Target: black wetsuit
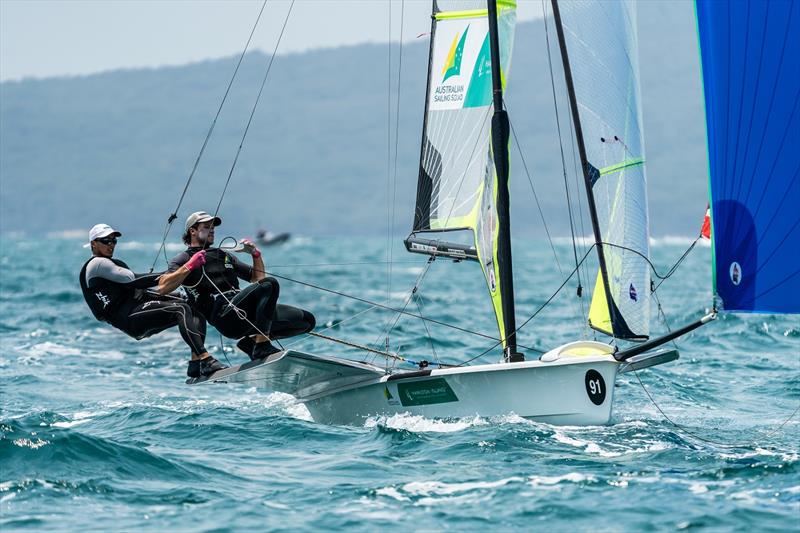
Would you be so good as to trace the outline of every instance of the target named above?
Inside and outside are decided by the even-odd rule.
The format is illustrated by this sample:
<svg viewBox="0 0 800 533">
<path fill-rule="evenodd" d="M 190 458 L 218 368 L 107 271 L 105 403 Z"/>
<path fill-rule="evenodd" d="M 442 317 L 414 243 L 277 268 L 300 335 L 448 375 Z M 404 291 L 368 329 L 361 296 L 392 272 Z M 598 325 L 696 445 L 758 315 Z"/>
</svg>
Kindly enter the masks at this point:
<svg viewBox="0 0 800 533">
<path fill-rule="evenodd" d="M 181 298 L 154 295 L 144 290 L 157 285 L 159 274 L 150 274 L 144 275 L 134 274 L 123 261 L 111 258 L 93 257 L 84 264 L 79 276 L 80 283 L 84 297 L 93 314 L 98 320 L 106 322 L 139 340 L 177 325 L 182 337 L 194 354 L 201 354 L 207 351 L 204 345 L 206 333 L 206 320 Z"/>
<path fill-rule="evenodd" d="M 194 270 L 183 282 L 189 300 L 222 335 L 236 339 L 263 332 L 273 339 L 285 338 L 309 332 L 315 327 L 315 318 L 310 312 L 294 307 L 277 303 L 280 287 L 276 278 L 267 277 L 240 290 L 239 279 L 250 281 L 253 276 L 253 269 L 233 256 L 217 248 L 206 249 L 206 263 L 203 268 Z M 168 271 L 173 272 L 182 266 L 201 248 L 191 247 L 171 260 Z"/>
</svg>

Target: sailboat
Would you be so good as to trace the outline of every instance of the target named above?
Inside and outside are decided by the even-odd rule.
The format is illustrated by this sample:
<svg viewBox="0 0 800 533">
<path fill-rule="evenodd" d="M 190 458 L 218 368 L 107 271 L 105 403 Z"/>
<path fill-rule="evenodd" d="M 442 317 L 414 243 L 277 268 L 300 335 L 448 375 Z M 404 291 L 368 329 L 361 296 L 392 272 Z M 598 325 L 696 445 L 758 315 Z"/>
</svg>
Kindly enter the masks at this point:
<svg viewBox="0 0 800 533">
<path fill-rule="evenodd" d="M 192 383 L 244 383 L 293 395 L 306 406 L 315 422 L 360 426 L 369 417 L 408 413 L 431 418 L 515 415 L 551 424 L 598 425 L 611 421 L 617 375 L 677 360 L 677 350 L 663 348 L 666 343 L 712 321 L 720 311 L 800 313 L 800 265 L 794 255 L 800 246 L 798 168 L 799 154 L 784 143 L 788 131 L 797 132 L 798 46 L 789 47 L 790 61 L 777 60 L 775 50 L 800 36 L 799 18 L 790 5 L 697 1 L 697 16 L 704 73 L 709 152 L 715 302 L 710 313 L 667 335 L 650 339 L 650 284 L 646 179 L 640 108 L 634 2 L 551 2 L 589 210 L 598 265 L 587 324 L 614 341 L 578 340 L 553 348 L 537 358 L 518 351 L 512 270 L 508 182 L 509 121 L 502 95 L 509 77 L 516 13 L 514 0 L 488 0 L 486 9 L 463 9 L 459 2 L 433 1 L 427 87 L 413 228 L 404 243 L 409 252 L 480 263 L 496 319 L 503 356 L 501 362 L 399 371 L 333 356 L 288 350 L 220 372 Z M 754 155 L 750 138 L 732 132 L 731 112 L 743 101 L 755 102 L 750 115 L 735 123 L 741 127 L 747 121 L 760 128 L 760 142 L 770 147 Z M 738 61 L 752 62 L 740 79 Z M 755 32 L 756 38 L 741 45 L 742 36 Z M 466 233 L 473 242 L 450 238 Z"/>
</svg>

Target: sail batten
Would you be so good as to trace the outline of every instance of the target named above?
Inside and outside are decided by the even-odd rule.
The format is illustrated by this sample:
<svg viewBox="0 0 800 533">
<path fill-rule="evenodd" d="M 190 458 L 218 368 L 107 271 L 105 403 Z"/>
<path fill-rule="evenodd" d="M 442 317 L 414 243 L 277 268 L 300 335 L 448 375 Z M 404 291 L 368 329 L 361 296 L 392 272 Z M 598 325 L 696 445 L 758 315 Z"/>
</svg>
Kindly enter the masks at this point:
<svg viewBox="0 0 800 533">
<path fill-rule="evenodd" d="M 739 312 L 800 313 L 800 272 L 797 259 L 800 248 L 800 153 L 795 146 L 800 126 L 800 10 L 795 2 L 719 2 L 697 0 L 695 5 L 702 66 L 709 165 L 710 229 L 712 245 L 714 302 L 722 310 Z"/>
</svg>

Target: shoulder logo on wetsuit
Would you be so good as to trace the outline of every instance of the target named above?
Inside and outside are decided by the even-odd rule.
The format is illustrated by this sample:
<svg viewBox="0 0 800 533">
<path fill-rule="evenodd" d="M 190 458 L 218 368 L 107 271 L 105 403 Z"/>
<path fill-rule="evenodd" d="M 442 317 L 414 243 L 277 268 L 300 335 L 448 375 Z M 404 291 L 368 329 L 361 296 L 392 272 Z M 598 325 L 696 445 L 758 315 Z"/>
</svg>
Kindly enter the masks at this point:
<svg viewBox="0 0 800 533">
<path fill-rule="evenodd" d="M 224 263 L 224 267 L 228 269 L 232 269 L 234 268 L 232 263 L 230 262 L 230 258 L 226 253 Z"/>
<path fill-rule="evenodd" d="M 109 297 L 103 293 L 102 292 L 98 292 L 94 295 L 103 303 L 103 308 L 105 309 L 111 302 Z"/>
</svg>

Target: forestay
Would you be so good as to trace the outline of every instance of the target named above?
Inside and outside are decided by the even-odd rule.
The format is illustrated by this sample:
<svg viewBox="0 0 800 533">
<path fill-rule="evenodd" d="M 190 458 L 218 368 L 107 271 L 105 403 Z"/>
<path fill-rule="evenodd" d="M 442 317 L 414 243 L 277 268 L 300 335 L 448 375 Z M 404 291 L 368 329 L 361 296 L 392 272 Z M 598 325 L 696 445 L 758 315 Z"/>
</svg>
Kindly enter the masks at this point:
<svg viewBox="0 0 800 533">
<path fill-rule="evenodd" d="M 635 3 L 631 2 L 600 2 L 570 1 L 559 3 L 565 45 L 568 52 L 586 158 L 587 193 L 594 196 L 600 241 L 598 251 L 601 267 L 597 276 L 589 317 L 590 326 L 618 338 L 643 340 L 649 336 L 650 295 L 648 213 L 640 105 Z"/>
<path fill-rule="evenodd" d="M 491 149 L 492 85 L 488 16 L 485 2 L 446 2 L 434 2 L 427 90 L 416 204 L 412 237 L 407 240 L 408 250 L 425 253 L 438 253 L 449 246 L 456 249 L 467 247 L 435 241 L 437 246 L 423 245 L 417 234 L 468 230 L 472 232 L 475 244 L 462 258 L 478 259 L 482 267 L 493 303 L 501 335 L 505 339 L 497 255 L 497 181 Z M 497 0 L 501 71 L 504 83 L 509 71 L 516 19 L 515 1 Z"/>
<path fill-rule="evenodd" d="M 800 152 L 797 145 L 800 132 L 800 5 L 796 2 L 724 2 L 697 0 L 696 5 L 706 107 L 713 251 L 714 290 L 718 305 L 725 310 L 782 313 L 800 313 Z"/>
</svg>

